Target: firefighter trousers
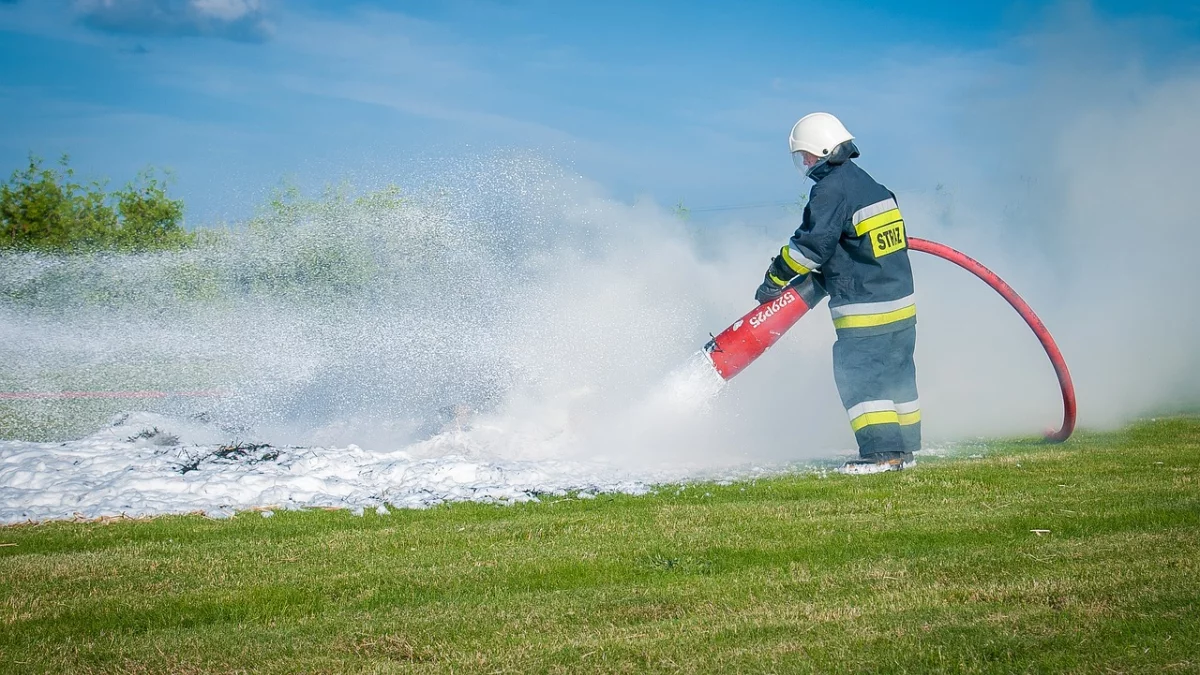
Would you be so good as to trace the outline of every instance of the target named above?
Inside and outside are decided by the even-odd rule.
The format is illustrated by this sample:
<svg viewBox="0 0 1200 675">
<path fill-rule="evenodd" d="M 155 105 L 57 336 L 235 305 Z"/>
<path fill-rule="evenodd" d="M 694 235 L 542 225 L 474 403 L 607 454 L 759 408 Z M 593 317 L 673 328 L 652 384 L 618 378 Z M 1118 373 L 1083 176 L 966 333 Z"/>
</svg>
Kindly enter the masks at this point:
<svg viewBox="0 0 1200 675">
<path fill-rule="evenodd" d="M 833 365 L 835 381 L 843 404 L 847 410 L 861 456 L 890 452 L 913 452 L 919 449 L 921 441 L 920 414 L 914 359 L 916 327 L 910 326 L 901 330 L 877 335 L 839 338 L 833 348 Z"/>
</svg>

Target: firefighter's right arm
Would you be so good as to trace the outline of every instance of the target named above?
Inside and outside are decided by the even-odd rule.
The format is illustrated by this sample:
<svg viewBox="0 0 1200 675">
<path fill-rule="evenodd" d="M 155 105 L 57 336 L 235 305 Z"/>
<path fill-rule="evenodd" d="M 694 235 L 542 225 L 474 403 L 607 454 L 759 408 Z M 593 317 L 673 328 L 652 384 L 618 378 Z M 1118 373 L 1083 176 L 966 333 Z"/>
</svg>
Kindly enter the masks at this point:
<svg viewBox="0 0 1200 675">
<path fill-rule="evenodd" d="M 819 269 L 833 254 L 842 235 L 843 225 L 848 219 L 844 201 L 835 194 L 826 194 L 817 183 L 811 191 L 809 202 L 805 207 L 802 223 L 787 244 L 781 248 L 779 255 L 774 257 L 756 296 L 760 302 L 778 297 L 784 287 L 797 277 L 802 277 Z"/>
</svg>

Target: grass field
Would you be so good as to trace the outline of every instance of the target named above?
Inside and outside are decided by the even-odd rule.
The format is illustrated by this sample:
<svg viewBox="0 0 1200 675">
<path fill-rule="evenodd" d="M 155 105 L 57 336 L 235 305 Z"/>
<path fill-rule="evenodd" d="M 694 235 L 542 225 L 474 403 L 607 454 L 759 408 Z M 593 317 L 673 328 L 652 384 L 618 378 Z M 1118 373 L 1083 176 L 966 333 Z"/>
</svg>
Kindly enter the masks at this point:
<svg viewBox="0 0 1200 675">
<path fill-rule="evenodd" d="M 983 458 L 927 459 L 913 472 L 869 477 L 797 475 L 728 486 L 696 485 L 647 496 L 555 499 L 515 506 L 460 505 L 361 517 L 342 512 L 246 513 L 226 522 L 177 516 L 139 522 L 20 526 L 0 529 L 0 672 L 931 672 L 1200 672 L 1200 419 L 1191 417 L 1144 422 L 1117 433 L 1083 435 L 1060 448 L 1019 441 L 991 445 Z"/>
</svg>

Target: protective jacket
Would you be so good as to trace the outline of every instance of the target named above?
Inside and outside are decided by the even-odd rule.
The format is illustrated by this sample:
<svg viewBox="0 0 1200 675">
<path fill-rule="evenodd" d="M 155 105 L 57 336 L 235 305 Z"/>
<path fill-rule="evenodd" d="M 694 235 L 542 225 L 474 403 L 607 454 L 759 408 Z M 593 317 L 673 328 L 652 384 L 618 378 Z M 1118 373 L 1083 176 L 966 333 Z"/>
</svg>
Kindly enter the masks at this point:
<svg viewBox="0 0 1200 675">
<path fill-rule="evenodd" d="M 894 194 L 851 161 L 859 152 L 851 141 L 840 146 L 808 173 L 814 180 L 801 224 L 773 266 L 772 279 L 783 285 L 796 276 L 812 274 L 830 294 L 830 310 L 839 338 L 886 334 L 914 326 L 916 321 L 915 297 L 904 224 Z"/>
</svg>

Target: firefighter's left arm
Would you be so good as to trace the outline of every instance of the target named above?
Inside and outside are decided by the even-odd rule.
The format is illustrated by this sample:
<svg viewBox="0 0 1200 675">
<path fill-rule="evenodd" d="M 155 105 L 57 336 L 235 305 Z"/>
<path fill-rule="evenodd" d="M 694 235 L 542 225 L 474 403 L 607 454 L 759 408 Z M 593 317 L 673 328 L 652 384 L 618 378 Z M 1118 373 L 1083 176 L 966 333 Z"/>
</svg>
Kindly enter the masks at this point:
<svg viewBox="0 0 1200 675">
<path fill-rule="evenodd" d="M 760 302 L 769 301 L 779 296 L 785 286 L 797 277 L 802 277 L 819 269 L 833 254 L 842 235 L 845 224 L 849 219 L 845 200 L 837 193 L 822 191 L 819 183 L 811 189 L 809 202 L 805 208 L 802 223 L 789 241 L 774 258 L 756 295 Z"/>
</svg>

